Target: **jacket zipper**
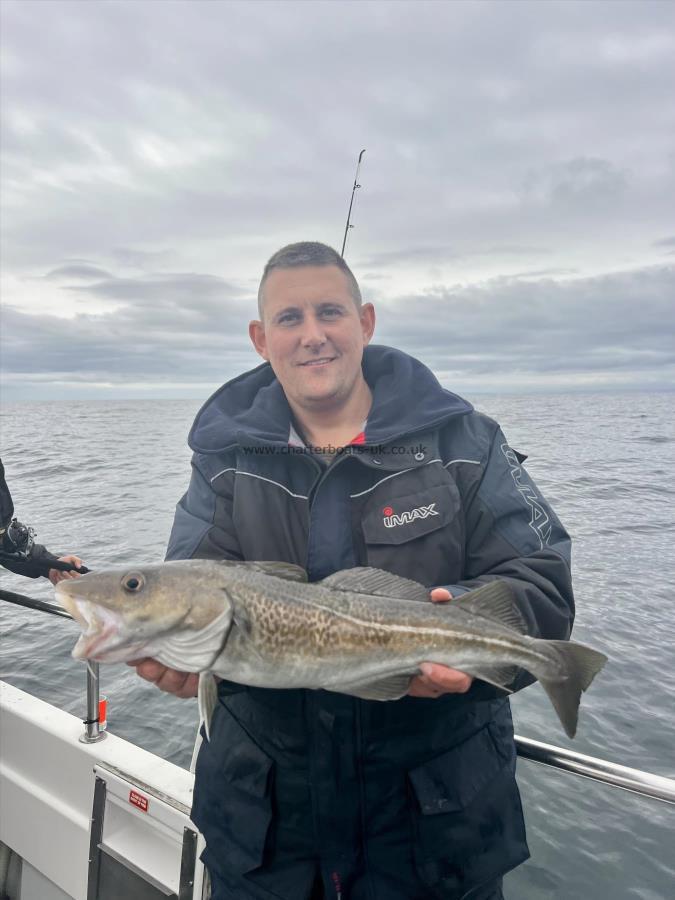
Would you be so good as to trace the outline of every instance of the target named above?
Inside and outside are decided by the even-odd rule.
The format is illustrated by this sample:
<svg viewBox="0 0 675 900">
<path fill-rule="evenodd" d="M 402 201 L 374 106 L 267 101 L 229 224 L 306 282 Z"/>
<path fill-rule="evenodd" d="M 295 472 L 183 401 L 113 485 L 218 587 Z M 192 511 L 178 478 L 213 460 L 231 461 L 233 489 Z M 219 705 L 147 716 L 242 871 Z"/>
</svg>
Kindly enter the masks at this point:
<svg viewBox="0 0 675 900">
<path fill-rule="evenodd" d="M 359 788 L 360 822 L 364 870 L 366 874 L 367 891 L 369 900 L 375 900 L 375 896 L 368 856 L 366 812 L 365 778 L 363 762 L 363 749 L 362 703 L 358 698 L 354 698 L 355 743 L 357 776 Z"/>
</svg>

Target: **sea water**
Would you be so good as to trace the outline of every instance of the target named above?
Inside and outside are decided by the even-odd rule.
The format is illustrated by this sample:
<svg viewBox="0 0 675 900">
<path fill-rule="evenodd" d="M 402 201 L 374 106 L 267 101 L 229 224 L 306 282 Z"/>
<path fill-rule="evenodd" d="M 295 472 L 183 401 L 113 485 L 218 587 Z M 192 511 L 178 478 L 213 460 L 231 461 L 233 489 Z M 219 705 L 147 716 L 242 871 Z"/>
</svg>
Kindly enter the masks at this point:
<svg viewBox="0 0 675 900">
<path fill-rule="evenodd" d="M 568 740 L 540 686 L 534 684 L 511 700 L 518 734 L 673 778 L 675 772 L 675 393 L 647 394 L 476 395 L 468 399 L 501 423 L 513 448 L 529 455 L 526 467 L 574 539 L 573 567 L 577 612 L 574 637 L 607 653 L 611 660 L 583 698 L 578 737 Z M 90 568 L 161 560 L 167 543 L 175 504 L 187 487 L 191 467 L 186 435 L 200 401 L 88 402 L 8 405 L 2 413 L 0 450 L 19 519 L 37 528 L 39 541 L 55 552 L 76 552 Z M 524 761 L 517 768 L 533 858 L 505 879 L 507 900 L 666 900 L 675 896 L 675 807 Z M 85 715 L 85 667 L 69 657 L 78 631 L 74 623 L 0 603 L 0 678 L 79 716 Z M 196 702 L 170 697 L 138 678 L 128 666 L 102 666 L 101 688 L 108 695 L 108 730 L 183 766 L 189 766 L 197 722 Z M 45 579 L 30 581 L 0 569 L 2 587 L 49 601 L 54 591 Z"/>
</svg>

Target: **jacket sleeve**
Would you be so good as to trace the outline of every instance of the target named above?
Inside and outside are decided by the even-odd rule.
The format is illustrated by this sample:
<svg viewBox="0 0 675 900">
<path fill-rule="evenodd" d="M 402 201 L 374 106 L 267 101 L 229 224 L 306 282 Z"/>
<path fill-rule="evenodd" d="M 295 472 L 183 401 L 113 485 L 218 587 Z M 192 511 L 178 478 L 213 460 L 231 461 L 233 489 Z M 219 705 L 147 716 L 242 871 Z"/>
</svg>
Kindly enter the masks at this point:
<svg viewBox="0 0 675 900">
<path fill-rule="evenodd" d="M 0 458 L 0 565 L 12 572 L 31 578 L 48 577 L 50 567 L 49 563 L 58 558 L 52 554 L 42 545 L 34 543 L 31 553 L 27 556 L 16 554 L 17 548 L 9 538 L 7 532 L 14 514 L 14 507 L 10 491 L 5 479 L 4 467 Z"/>
<path fill-rule="evenodd" d="M 48 551 L 43 545 L 34 544 L 31 553 L 27 556 L 4 552 L 0 553 L 0 565 L 12 572 L 29 578 L 48 577 L 52 567 L 51 563 L 57 560 L 56 556 Z"/>
<path fill-rule="evenodd" d="M 4 536 L 5 531 L 9 526 L 14 514 L 14 507 L 10 491 L 5 479 L 4 466 L 0 458 L 0 530 Z"/>
<path fill-rule="evenodd" d="M 220 488 L 218 493 L 213 489 L 210 479 L 201 466 L 199 457 L 195 455 L 192 461 L 192 474 L 188 489 L 177 505 L 166 555 L 167 560 L 198 558 L 203 559 L 243 559 L 237 539 L 232 517 L 233 495 L 232 479 L 229 488 Z"/>
<path fill-rule="evenodd" d="M 562 524 L 523 467 L 519 455 L 510 448 L 502 431 L 496 428 L 483 475 L 466 500 L 465 512 L 466 530 L 466 549 L 464 577 L 459 584 L 446 586 L 451 593 L 458 595 L 497 579 L 507 582 L 513 590 L 530 636 L 548 639 L 569 639 L 574 617 L 574 602 L 571 575 L 571 541 Z M 510 687 L 517 691 L 534 681 L 534 677 L 522 670 Z M 480 681 L 481 697 L 502 693 Z"/>
</svg>

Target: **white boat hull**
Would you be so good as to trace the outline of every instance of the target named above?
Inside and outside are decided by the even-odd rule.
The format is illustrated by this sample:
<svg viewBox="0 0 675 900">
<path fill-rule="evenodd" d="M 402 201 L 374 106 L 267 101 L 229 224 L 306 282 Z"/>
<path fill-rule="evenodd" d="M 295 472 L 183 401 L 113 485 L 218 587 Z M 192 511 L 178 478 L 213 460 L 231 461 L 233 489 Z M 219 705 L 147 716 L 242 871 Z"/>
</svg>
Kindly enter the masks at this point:
<svg viewBox="0 0 675 900">
<path fill-rule="evenodd" d="M 0 842 L 13 852 L 5 887 L 11 900 L 119 900 L 115 883 L 125 884 L 125 898 L 175 897 L 179 900 L 201 900 L 205 893 L 203 865 L 194 857 L 204 847 L 189 817 L 193 787 L 193 774 L 108 732 L 102 742 L 82 744 L 83 725 L 79 719 L 3 682 L 0 682 Z M 2 853 L 0 849 L 0 880 L 3 876 Z"/>
</svg>

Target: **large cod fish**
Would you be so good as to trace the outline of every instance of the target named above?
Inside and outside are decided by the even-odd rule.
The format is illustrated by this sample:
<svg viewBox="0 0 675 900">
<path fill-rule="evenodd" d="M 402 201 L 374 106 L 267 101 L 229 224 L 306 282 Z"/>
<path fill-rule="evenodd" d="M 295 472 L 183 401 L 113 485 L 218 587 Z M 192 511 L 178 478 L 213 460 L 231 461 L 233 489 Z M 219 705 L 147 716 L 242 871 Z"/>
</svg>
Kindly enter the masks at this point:
<svg viewBox="0 0 675 900">
<path fill-rule="evenodd" d="M 506 690 L 521 667 L 540 680 L 570 738 L 576 733 L 580 696 L 606 662 L 606 655 L 578 643 L 530 638 L 509 585 L 497 580 L 441 605 L 430 601 L 427 587 L 377 569 L 357 568 L 341 571 L 315 583 L 307 583 L 305 570 L 287 563 L 189 560 L 102 571 L 58 583 L 56 597 L 80 625 L 82 632 L 72 654 L 76 658 L 112 662 L 148 657 L 181 671 L 207 673 L 247 685 L 270 688 L 319 688 L 375 700 L 395 700 L 405 695 L 422 662 L 442 663 Z M 209 704 L 201 695 L 206 679 L 199 679 L 202 710 Z M 213 695 L 213 678 L 203 689 Z"/>
</svg>

